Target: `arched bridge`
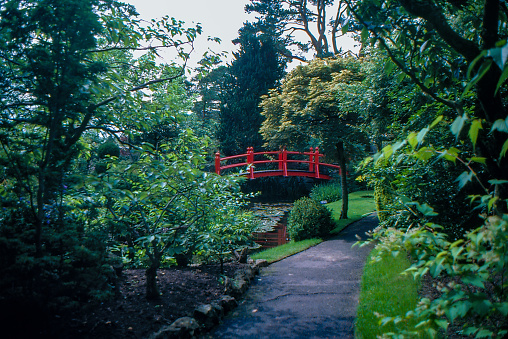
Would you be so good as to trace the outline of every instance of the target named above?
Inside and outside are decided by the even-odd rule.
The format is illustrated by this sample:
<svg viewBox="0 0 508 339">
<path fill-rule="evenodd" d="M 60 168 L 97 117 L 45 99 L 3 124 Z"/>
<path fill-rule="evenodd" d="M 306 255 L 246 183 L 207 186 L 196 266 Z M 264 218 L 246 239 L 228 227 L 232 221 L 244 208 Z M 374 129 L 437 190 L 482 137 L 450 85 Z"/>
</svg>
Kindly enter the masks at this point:
<svg viewBox="0 0 508 339">
<path fill-rule="evenodd" d="M 284 149 L 279 151 L 255 152 L 253 147 L 247 147 L 247 153 L 225 157 L 222 157 L 218 151 L 215 156 L 215 172 L 220 175 L 225 170 L 238 167 L 243 167 L 247 170 L 238 174 L 246 176 L 250 179 L 273 176 L 298 176 L 322 179 L 333 179 L 329 175 L 321 173 L 320 166 L 338 169 L 340 174 L 341 168 L 337 165 L 320 162 L 320 157 L 324 156 L 317 147 L 315 149 L 311 148 L 309 152 L 298 152 L 288 151 Z"/>
</svg>

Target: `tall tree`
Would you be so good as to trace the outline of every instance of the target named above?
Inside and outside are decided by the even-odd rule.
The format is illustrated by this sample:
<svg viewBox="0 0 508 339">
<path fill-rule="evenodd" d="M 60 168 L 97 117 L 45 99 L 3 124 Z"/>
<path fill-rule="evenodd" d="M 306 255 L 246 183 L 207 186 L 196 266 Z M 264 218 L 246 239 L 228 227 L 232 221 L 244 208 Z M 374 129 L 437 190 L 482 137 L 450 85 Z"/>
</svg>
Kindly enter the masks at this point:
<svg viewBox="0 0 508 339">
<path fill-rule="evenodd" d="M 296 48 L 291 55 L 291 59 L 305 60 L 304 56 L 299 53 L 313 50 L 316 56 L 322 57 L 343 52 L 339 44 L 337 39 L 348 32 L 350 28 L 346 4 L 342 1 L 324 0 L 251 0 L 251 3 L 246 5 L 246 12 L 255 12 L 260 15 L 260 19 L 258 23 L 261 27 L 272 26 L 279 36 L 284 37 L 285 43 Z M 301 42 L 300 37 L 296 37 L 295 33 L 303 32 L 308 39 L 308 42 Z"/>
<path fill-rule="evenodd" d="M 222 152 L 227 155 L 244 153 L 248 146 L 259 150 L 262 146 L 262 138 L 259 132 L 262 120 L 259 105 L 261 96 L 267 94 L 269 90 L 276 87 L 284 74 L 286 60 L 277 54 L 278 43 L 271 35 L 260 33 L 251 23 L 246 23 L 239 33 L 239 38 L 234 42 L 240 45 L 240 50 L 235 55 L 235 59 L 228 68 L 224 78 L 223 89 L 221 96 L 220 119 L 218 131 L 218 138 L 220 142 Z"/>
<path fill-rule="evenodd" d="M 341 181 L 343 194 L 343 202 L 341 218 L 347 219 L 348 199 L 348 192 L 346 176 L 346 164 L 348 159 L 364 155 L 365 148 L 368 144 L 368 139 L 361 129 L 362 115 L 357 108 L 363 90 L 362 81 L 365 77 L 361 69 L 359 61 L 351 58 L 315 59 L 305 66 L 299 66 L 285 77 L 282 85 L 278 91 L 271 91 L 269 95 L 264 97 L 261 105 L 265 119 L 262 126 L 261 131 L 266 144 L 272 148 L 278 148 L 287 146 L 296 147 L 301 149 L 319 146 L 328 154 L 334 154 L 342 169 Z"/>
</svg>

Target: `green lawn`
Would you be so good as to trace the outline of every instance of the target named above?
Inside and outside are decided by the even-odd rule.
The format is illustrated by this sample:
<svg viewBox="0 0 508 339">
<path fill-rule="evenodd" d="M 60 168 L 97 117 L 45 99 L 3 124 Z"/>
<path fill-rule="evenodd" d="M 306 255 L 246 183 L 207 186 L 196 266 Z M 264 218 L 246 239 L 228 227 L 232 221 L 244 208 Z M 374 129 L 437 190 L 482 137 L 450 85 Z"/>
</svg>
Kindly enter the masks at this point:
<svg viewBox="0 0 508 339">
<path fill-rule="evenodd" d="M 333 235 L 337 234 L 349 224 L 360 219 L 366 214 L 373 212 L 375 208 L 372 191 L 360 191 L 349 194 L 349 206 L 348 213 L 349 219 L 339 220 L 340 216 L 341 206 L 342 200 L 325 205 L 332 211 L 332 216 L 339 225 L 330 233 Z M 271 263 L 282 259 L 316 245 L 323 241 L 321 239 L 311 239 L 297 242 L 292 241 L 284 245 L 256 253 L 250 256 L 253 259 L 265 259 Z"/>
<path fill-rule="evenodd" d="M 326 204 L 326 205 L 332 212 L 332 217 L 337 221 L 337 227 L 330 233 L 333 235 L 337 234 L 350 224 L 360 219 L 366 215 L 375 211 L 375 204 L 373 196 L 373 191 L 357 191 L 349 194 L 348 219 L 340 219 L 341 210 L 342 206 L 342 200 Z"/>
<path fill-rule="evenodd" d="M 360 294 L 355 327 L 355 338 L 375 338 L 385 333 L 394 331 L 396 326 L 399 329 L 414 330 L 417 321 L 411 321 L 403 320 L 394 325 L 392 322 L 385 325 L 380 325 L 381 319 L 376 316 L 376 314 L 381 314 L 388 317 L 393 317 L 399 315 L 404 315 L 410 310 L 415 309 L 418 299 L 418 283 L 413 279 L 412 275 L 401 275 L 400 273 L 409 267 L 410 263 L 404 253 L 400 252 L 398 256 L 394 257 L 389 254 L 383 257 L 381 261 L 372 261 L 371 259 L 376 256 L 378 252 L 375 248 L 369 255 L 362 277 Z"/>
</svg>

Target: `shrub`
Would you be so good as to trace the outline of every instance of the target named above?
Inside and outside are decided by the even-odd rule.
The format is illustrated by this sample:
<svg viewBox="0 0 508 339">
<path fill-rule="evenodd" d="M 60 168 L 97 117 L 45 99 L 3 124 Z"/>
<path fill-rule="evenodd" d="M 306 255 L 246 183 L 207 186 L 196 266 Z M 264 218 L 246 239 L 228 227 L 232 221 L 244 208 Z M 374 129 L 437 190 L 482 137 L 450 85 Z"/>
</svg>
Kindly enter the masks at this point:
<svg viewBox="0 0 508 339">
<path fill-rule="evenodd" d="M 310 198 L 311 198 L 317 202 L 325 201 L 330 202 L 334 202 L 340 200 L 342 197 L 342 190 L 340 182 L 336 181 L 331 181 L 333 182 L 317 185 L 313 187 L 310 194 Z"/>
<path fill-rule="evenodd" d="M 292 240 L 297 241 L 319 237 L 325 237 L 329 235 L 330 231 L 334 229 L 335 224 L 331 216 L 331 212 L 323 205 L 310 198 L 305 197 L 296 201 L 290 213 L 288 224 L 288 233 Z"/>
<path fill-rule="evenodd" d="M 388 207 L 393 201 L 393 197 L 388 191 L 387 187 L 384 186 L 382 182 L 379 181 L 374 184 L 374 196 L 376 207 L 378 217 L 381 222 L 385 221 L 389 217 L 389 212 L 387 211 Z"/>
<path fill-rule="evenodd" d="M 109 140 L 99 146 L 97 152 L 99 159 L 104 159 L 107 157 L 105 156 L 110 156 L 119 157 L 120 155 L 120 148 L 114 141 L 110 140 Z"/>
</svg>

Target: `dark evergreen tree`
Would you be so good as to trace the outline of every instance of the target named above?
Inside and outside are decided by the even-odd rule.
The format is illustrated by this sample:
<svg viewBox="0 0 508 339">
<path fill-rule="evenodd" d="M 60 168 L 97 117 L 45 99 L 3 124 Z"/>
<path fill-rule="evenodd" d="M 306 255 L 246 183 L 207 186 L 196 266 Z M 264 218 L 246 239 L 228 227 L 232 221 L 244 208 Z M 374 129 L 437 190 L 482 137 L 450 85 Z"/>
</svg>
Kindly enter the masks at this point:
<svg viewBox="0 0 508 339">
<path fill-rule="evenodd" d="M 263 119 L 260 113 L 259 104 L 262 96 L 268 94 L 269 90 L 275 88 L 284 74 L 287 60 L 277 52 L 280 47 L 276 38 L 255 28 L 253 24 L 246 23 L 239 33 L 239 37 L 234 42 L 240 45 L 240 50 L 235 55 L 235 59 L 229 67 L 223 78 L 221 97 L 221 102 L 218 134 L 221 150 L 226 155 L 244 153 L 247 147 L 251 146 L 257 150 L 262 148 L 262 138 L 259 131 Z"/>
</svg>

